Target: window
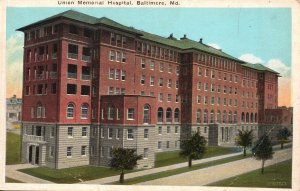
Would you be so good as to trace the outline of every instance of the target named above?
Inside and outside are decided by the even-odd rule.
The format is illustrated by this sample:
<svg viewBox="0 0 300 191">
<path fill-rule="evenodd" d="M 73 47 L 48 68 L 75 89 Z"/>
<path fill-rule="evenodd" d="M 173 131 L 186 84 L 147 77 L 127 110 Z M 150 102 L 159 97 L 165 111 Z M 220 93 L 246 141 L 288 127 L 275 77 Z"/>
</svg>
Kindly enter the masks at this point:
<svg viewBox="0 0 300 191">
<path fill-rule="evenodd" d="M 175 142 L 175 148 L 179 148 L 180 144 L 180 141 L 178 140 L 176 141 Z"/>
<path fill-rule="evenodd" d="M 208 103 L 208 96 L 204 96 L 204 104 L 207 105 Z"/>
<path fill-rule="evenodd" d="M 179 95 L 176 95 L 175 98 L 175 102 L 178 103 L 179 101 L 179 97 L 180 99 Z"/>
<path fill-rule="evenodd" d="M 67 118 L 73 118 L 74 116 L 74 105 L 71 103 L 67 105 Z"/>
<path fill-rule="evenodd" d="M 199 94 L 197 97 L 197 103 L 200 104 L 201 102 L 201 96 Z"/>
<path fill-rule="evenodd" d="M 163 85 L 163 78 L 160 78 L 159 81 L 159 86 L 162 87 Z"/>
<path fill-rule="evenodd" d="M 140 83 L 143 85 L 145 84 L 145 76 L 143 74 L 141 77 Z"/>
<path fill-rule="evenodd" d="M 90 38 L 93 36 L 93 31 L 89 30 L 91 29 L 84 28 L 84 36 Z"/>
<path fill-rule="evenodd" d="M 160 68 L 159 66 L 160 72 L 162 72 L 164 71 L 164 63 L 160 63 Z"/>
<path fill-rule="evenodd" d="M 123 47 L 127 45 L 127 39 L 124 35 L 122 38 L 122 43 Z"/>
<path fill-rule="evenodd" d="M 205 69 L 205 76 L 206 78 L 209 74 L 209 70 L 207 69 Z"/>
<path fill-rule="evenodd" d="M 215 77 L 215 73 L 213 69 L 211 72 L 211 78 L 214 79 Z"/>
<path fill-rule="evenodd" d="M 154 86 L 154 77 L 152 76 L 150 76 L 150 86 Z"/>
<path fill-rule="evenodd" d="M 150 70 L 154 70 L 155 65 L 154 61 L 150 61 Z"/>
<path fill-rule="evenodd" d="M 201 90 L 201 82 L 198 82 L 197 85 L 197 90 Z"/>
<path fill-rule="evenodd" d="M 150 109 L 149 105 L 145 105 L 144 107 L 143 114 L 143 123 L 149 123 L 150 121 Z"/>
<path fill-rule="evenodd" d="M 171 102 L 171 94 L 167 94 L 167 102 Z"/>
<path fill-rule="evenodd" d="M 54 146 L 50 146 L 50 151 L 49 156 L 52 157 L 54 156 Z"/>
<path fill-rule="evenodd" d="M 114 111 L 114 107 L 112 106 L 108 106 L 107 111 L 108 109 L 107 114 L 108 121 L 109 120 L 113 120 L 115 116 L 113 115 L 115 114 Z"/>
<path fill-rule="evenodd" d="M 224 86 L 223 93 L 226 94 L 227 88 L 228 87 Z"/>
<path fill-rule="evenodd" d="M 121 62 L 121 52 L 118 52 L 117 50 L 116 55 L 116 60 L 117 62 Z"/>
<path fill-rule="evenodd" d="M 149 130 L 148 129 L 144 129 L 144 138 L 147 139 L 149 138 Z"/>
<path fill-rule="evenodd" d="M 215 90 L 215 85 L 213 84 L 211 84 L 211 92 L 214 92 Z"/>
<path fill-rule="evenodd" d="M 225 72 L 223 78 L 224 80 L 225 82 L 227 78 L 227 74 Z"/>
<path fill-rule="evenodd" d="M 114 61 L 115 59 L 115 51 L 111 50 L 109 55 L 109 59 L 110 61 Z"/>
<path fill-rule="evenodd" d="M 172 122 L 172 112 L 171 108 L 167 108 L 166 113 L 166 122 Z"/>
<path fill-rule="evenodd" d="M 179 87 L 179 80 L 176 80 L 176 84 L 175 88 L 178 89 Z"/>
<path fill-rule="evenodd" d="M 34 107 L 31 107 L 31 118 L 34 118 Z"/>
<path fill-rule="evenodd" d="M 175 126 L 175 134 L 179 133 L 178 132 L 178 126 Z"/>
<path fill-rule="evenodd" d="M 198 67 L 198 76 L 201 76 L 202 74 L 202 68 L 200 67 Z"/>
<path fill-rule="evenodd" d="M 87 136 L 87 127 L 82 127 L 82 136 L 85 137 Z"/>
<path fill-rule="evenodd" d="M 88 113 L 88 105 L 87 104 L 83 104 L 81 107 L 81 119 L 87 119 Z"/>
<path fill-rule="evenodd" d="M 104 148 L 105 147 L 101 146 L 100 151 L 100 157 L 104 157 Z"/>
<path fill-rule="evenodd" d="M 115 80 L 119 80 L 120 78 L 120 71 L 121 70 L 117 69 L 115 71 Z"/>
<path fill-rule="evenodd" d="M 177 107 L 174 111 L 174 122 L 179 122 L 180 118 L 180 113 L 178 108 Z"/>
<path fill-rule="evenodd" d="M 167 133 L 170 133 L 170 128 L 171 130 L 170 126 L 167 126 Z"/>
<path fill-rule="evenodd" d="M 166 144 L 166 148 L 169 148 L 170 144 L 169 143 L 171 142 L 167 141 Z"/>
<path fill-rule="evenodd" d="M 161 141 L 158 141 L 158 143 L 157 148 L 160 149 L 161 149 Z"/>
<path fill-rule="evenodd" d="M 86 150 L 87 146 L 81 146 L 81 156 L 86 156 Z"/>
<path fill-rule="evenodd" d="M 73 127 L 68 127 L 67 129 L 67 133 L 68 137 L 73 137 Z"/>
<path fill-rule="evenodd" d="M 112 147 L 108 147 L 108 151 L 107 149 L 108 153 L 108 158 L 112 158 L 112 152 L 113 148 Z"/>
<path fill-rule="evenodd" d="M 144 148 L 143 158 L 146 159 L 148 158 L 149 149 L 148 148 Z"/>
<path fill-rule="evenodd" d="M 120 129 L 117 128 L 116 131 L 116 139 L 119 139 L 120 137 Z"/>
<path fill-rule="evenodd" d="M 67 147 L 67 157 L 72 157 L 72 147 Z"/>
<path fill-rule="evenodd" d="M 163 94 L 161 93 L 159 93 L 159 101 L 162 102 L 163 100 Z"/>
<path fill-rule="evenodd" d="M 51 127 L 50 137 L 54 137 L 55 131 L 54 127 Z"/>
<path fill-rule="evenodd" d="M 40 103 L 37 105 L 37 109 L 36 116 L 37 118 L 41 118 L 42 107 Z"/>
<path fill-rule="evenodd" d="M 172 80 L 170 78 L 167 83 L 167 87 L 170 88 L 171 88 L 172 84 Z"/>
<path fill-rule="evenodd" d="M 158 108 L 157 117 L 158 122 L 163 122 L 163 108 L 159 107 L 161 108 Z"/>
<path fill-rule="evenodd" d="M 88 96 L 90 95 L 90 86 L 82 85 L 81 88 L 81 95 Z"/>
<path fill-rule="evenodd" d="M 201 123 L 201 111 L 199 108 L 196 113 L 196 121 L 197 123 Z"/>
<path fill-rule="evenodd" d="M 214 105 L 214 97 L 211 97 L 211 105 Z"/>
<path fill-rule="evenodd" d="M 146 63 L 145 59 L 141 59 L 141 68 L 144 69 L 146 68 L 145 61 Z"/>
<path fill-rule="evenodd" d="M 129 140 L 133 140 L 134 139 L 133 130 L 134 129 L 128 129 L 127 132 L 127 139 Z"/>
<path fill-rule="evenodd" d="M 159 126 L 158 129 L 158 134 L 161 135 L 162 133 L 162 126 Z"/>
<path fill-rule="evenodd" d="M 113 129 L 112 128 L 108 128 L 108 139 L 112 139 L 113 135 Z"/>
<path fill-rule="evenodd" d="M 178 66 L 176 66 L 176 75 L 179 75 L 180 71 L 180 67 Z"/>
<path fill-rule="evenodd" d="M 104 127 L 100 128 L 100 134 L 101 138 L 104 138 L 104 128 L 102 128 Z"/>
<path fill-rule="evenodd" d="M 69 25 L 69 33 L 74 34 L 78 34 L 79 32 L 78 33 L 78 28 L 74 25 Z"/>
<path fill-rule="evenodd" d="M 67 94 L 71 94 L 70 95 L 72 94 L 76 94 L 77 88 L 76 84 L 67 84 Z"/>
<path fill-rule="evenodd" d="M 68 47 L 68 58 L 71 59 L 78 59 L 78 45 L 69 44 Z"/>
<path fill-rule="evenodd" d="M 168 66 L 168 73 L 172 73 L 172 65 L 170 63 Z"/>
<path fill-rule="evenodd" d="M 205 83 L 204 86 L 204 90 L 207 91 L 208 91 L 208 83 Z"/>
<path fill-rule="evenodd" d="M 134 108 L 128 108 L 127 113 L 127 120 L 133 120 L 134 118 Z"/>
<path fill-rule="evenodd" d="M 126 71 L 122 70 L 121 71 L 121 80 L 124 81 L 125 81 L 126 77 Z"/>
<path fill-rule="evenodd" d="M 126 53 L 122 53 L 122 62 L 125 63 L 126 61 Z"/>
</svg>

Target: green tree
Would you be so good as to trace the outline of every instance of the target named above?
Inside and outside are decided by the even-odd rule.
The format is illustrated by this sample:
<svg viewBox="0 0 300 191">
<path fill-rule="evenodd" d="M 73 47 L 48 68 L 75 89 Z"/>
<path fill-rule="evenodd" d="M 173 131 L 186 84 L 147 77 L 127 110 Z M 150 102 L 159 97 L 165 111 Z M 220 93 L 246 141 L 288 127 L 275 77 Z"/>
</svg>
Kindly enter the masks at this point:
<svg viewBox="0 0 300 191">
<path fill-rule="evenodd" d="M 181 148 L 180 155 L 186 157 L 188 157 L 188 167 L 191 167 L 192 165 L 192 160 L 194 159 L 198 159 L 202 158 L 205 153 L 207 149 L 206 146 L 207 142 L 203 136 L 200 136 L 200 134 L 198 132 L 194 134 L 186 140 L 183 140 L 181 143 Z"/>
<path fill-rule="evenodd" d="M 249 130 L 238 130 L 238 135 L 236 139 L 236 145 L 241 146 L 243 147 L 244 155 L 245 157 L 246 155 L 246 148 L 252 145 L 253 139 L 253 134 L 252 130 L 248 131 Z"/>
<path fill-rule="evenodd" d="M 264 165 L 266 160 L 274 158 L 273 157 L 273 153 L 271 142 L 267 134 L 266 134 L 261 137 L 260 138 L 257 142 L 254 148 L 252 149 L 253 155 L 256 159 L 257 160 L 262 160 L 262 165 L 261 172 L 263 175 L 264 171 Z"/>
<path fill-rule="evenodd" d="M 283 128 L 278 131 L 277 138 L 281 145 L 281 149 L 283 149 L 283 147 L 284 143 L 285 143 L 287 142 L 289 137 L 291 136 L 291 132 L 285 127 L 286 128 Z"/>
<path fill-rule="evenodd" d="M 127 170 L 131 170 L 137 165 L 137 161 L 141 159 L 142 159 L 142 155 L 138 155 L 135 153 L 135 149 L 125 148 L 114 148 L 112 151 L 112 155 L 113 155 L 109 164 L 109 165 L 112 169 L 119 170 L 120 170 L 120 177 L 119 182 L 122 183 L 124 182 L 124 171 Z"/>
</svg>

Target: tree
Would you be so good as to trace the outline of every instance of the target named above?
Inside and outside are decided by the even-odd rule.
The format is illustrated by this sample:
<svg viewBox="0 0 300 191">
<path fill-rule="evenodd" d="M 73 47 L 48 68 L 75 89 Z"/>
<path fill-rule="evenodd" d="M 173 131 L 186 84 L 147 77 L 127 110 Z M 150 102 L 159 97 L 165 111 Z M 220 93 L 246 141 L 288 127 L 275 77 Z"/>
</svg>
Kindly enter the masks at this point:
<svg viewBox="0 0 300 191">
<path fill-rule="evenodd" d="M 291 132 L 285 127 L 286 128 L 283 128 L 278 131 L 277 138 L 281 145 L 281 149 L 283 149 L 284 142 L 285 143 L 287 143 L 285 142 L 289 140 L 287 139 L 291 136 Z"/>
<path fill-rule="evenodd" d="M 138 155 L 135 153 L 135 149 L 123 148 L 114 148 L 112 151 L 112 155 L 113 155 L 111 160 L 109 166 L 114 169 L 122 171 L 120 173 L 120 177 L 119 182 L 122 183 L 124 182 L 124 170 L 131 170 L 137 165 L 137 161 L 141 159 L 142 159 L 142 155 Z"/>
<path fill-rule="evenodd" d="M 206 146 L 207 141 L 206 141 L 204 137 L 202 136 L 197 132 L 198 133 L 193 134 L 190 138 L 181 142 L 181 148 L 180 155 L 186 157 L 188 157 L 188 167 L 191 167 L 192 165 L 192 160 L 194 159 L 198 159 L 202 158 L 207 149 Z"/>
<path fill-rule="evenodd" d="M 242 130 L 244 131 L 238 130 L 238 135 L 236 139 L 236 145 L 241 146 L 243 147 L 244 155 L 245 157 L 246 155 L 246 148 L 252 145 L 253 139 L 253 134 L 252 130 L 248 131 L 249 130 Z"/>
<path fill-rule="evenodd" d="M 266 134 L 261 137 L 260 138 L 257 142 L 253 149 L 252 148 L 253 155 L 256 159 L 257 160 L 262 160 L 262 165 L 261 172 L 263 175 L 264 171 L 264 165 L 266 160 L 274 158 L 273 157 L 273 153 L 271 142 L 267 134 Z"/>
</svg>

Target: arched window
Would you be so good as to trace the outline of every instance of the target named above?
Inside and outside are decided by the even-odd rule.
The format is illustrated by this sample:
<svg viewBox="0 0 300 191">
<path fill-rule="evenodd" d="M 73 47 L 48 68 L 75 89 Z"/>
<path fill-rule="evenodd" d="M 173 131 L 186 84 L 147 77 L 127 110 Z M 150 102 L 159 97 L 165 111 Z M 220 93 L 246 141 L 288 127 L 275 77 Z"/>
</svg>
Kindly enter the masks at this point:
<svg viewBox="0 0 300 191">
<path fill-rule="evenodd" d="M 210 115 L 210 123 L 214 123 L 214 110 L 211 110 Z"/>
<path fill-rule="evenodd" d="M 197 123 L 201 123 L 201 111 L 199 108 L 196 113 L 196 121 Z"/>
<path fill-rule="evenodd" d="M 243 111 L 241 117 L 241 122 L 244 123 L 245 121 L 245 115 Z"/>
<path fill-rule="evenodd" d="M 83 119 L 87 119 L 88 115 L 88 103 L 87 105 L 86 103 L 82 105 L 81 108 L 81 118 Z"/>
<path fill-rule="evenodd" d="M 246 123 L 249 123 L 249 113 L 247 111 L 246 116 Z"/>
<path fill-rule="evenodd" d="M 237 123 L 237 111 L 235 111 L 234 114 L 234 123 Z"/>
<path fill-rule="evenodd" d="M 217 112 L 217 123 L 221 123 L 221 113 L 219 109 Z"/>
<path fill-rule="evenodd" d="M 171 108 L 167 108 L 166 113 L 166 122 L 172 122 L 172 112 Z"/>
<path fill-rule="evenodd" d="M 233 112 L 229 111 L 228 118 L 228 123 L 232 123 L 232 113 Z"/>
<path fill-rule="evenodd" d="M 206 109 L 204 112 L 204 123 L 208 123 L 208 111 Z"/>
<path fill-rule="evenodd" d="M 150 121 L 150 109 L 149 105 L 145 105 L 143 111 L 143 123 L 149 123 Z"/>
<path fill-rule="evenodd" d="M 108 120 L 113 120 L 115 116 L 114 106 L 113 105 L 109 105 L 107 108 L 107 116 Z"/>
<path fill-rule="evenodd" d="M 74 104 L 73 103 L 69 103 L 67 106 L 67 118 L 73 118 L 74 116 Z"/>
<path fill-rule="evenodd" d="M 157 118 L 158 122 L 163 122 L 163 108 L 159 107 L 158 110 L 157 114 Z"/>
<path fill-rule="evenodd" d="M 178 108 L 177 107 L 174 111 L 174 122 L 179 122 L 180 120 L 180 112 Z"/>
<path fill-rule="evenodd" d="M 253 122 L 254 118 L 253 113 L 251 113 L 250 118 L 250 122 L 253 123 L 254 121 Z"/>
<path fill-rule="evenodd" d="M 227 121 L 227 114 L 225 110 L 223 112 L 223 123 L 226 123 Z"/>
</svg>

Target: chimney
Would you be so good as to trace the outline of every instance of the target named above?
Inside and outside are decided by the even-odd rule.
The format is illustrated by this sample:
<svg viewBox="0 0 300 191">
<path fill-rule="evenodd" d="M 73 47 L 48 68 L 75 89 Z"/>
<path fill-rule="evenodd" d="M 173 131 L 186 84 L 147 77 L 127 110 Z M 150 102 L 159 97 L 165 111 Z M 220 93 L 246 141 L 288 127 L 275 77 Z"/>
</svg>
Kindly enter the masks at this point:
<svg viewBox="0 0 300 191">
<path fill-rule="evenodd" d="M 200 37 L 199 43 L 203 44 L 201 43 L 203 43 L 203 39 L 201 38 Z"/>
</svg>

